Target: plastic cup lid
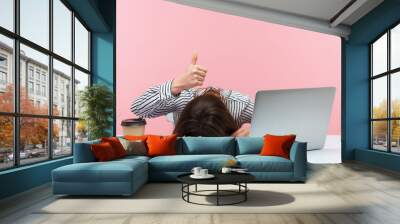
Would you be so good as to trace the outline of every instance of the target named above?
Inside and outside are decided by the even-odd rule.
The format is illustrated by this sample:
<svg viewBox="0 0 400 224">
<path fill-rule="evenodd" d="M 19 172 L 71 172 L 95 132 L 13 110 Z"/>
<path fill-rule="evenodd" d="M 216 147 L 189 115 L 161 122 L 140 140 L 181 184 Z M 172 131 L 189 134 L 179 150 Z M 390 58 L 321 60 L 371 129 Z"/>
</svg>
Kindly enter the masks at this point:
<svg viewBox="0 0 400 224">
<path fill-rule="evenodd" d="M 121 126 L 137 126 L 146 125 L 146 120 L 142 118 L 133 118 L 129 119 L 126 119 L 121 121 Z"/>
</svg>

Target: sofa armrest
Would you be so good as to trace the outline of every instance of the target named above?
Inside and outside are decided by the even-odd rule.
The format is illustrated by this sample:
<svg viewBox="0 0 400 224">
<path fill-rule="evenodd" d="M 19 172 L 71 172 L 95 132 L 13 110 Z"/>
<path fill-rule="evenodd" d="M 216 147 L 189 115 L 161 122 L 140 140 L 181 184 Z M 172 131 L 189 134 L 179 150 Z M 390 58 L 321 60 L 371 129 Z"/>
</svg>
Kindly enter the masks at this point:
<svg viewBox="0 0 400 224">
<path fill-rule="evenodd" d="M 297 181 L 305 181 L 306 179 L 307 165 L 307 143 L 305 142 L 294 142 L 291 148 L 290 155 L 290 159 L 293 163 L 294 169 L 293 174 L 294 172 L 294 180 Z"/>
<path fill-rule="evenodd" d="M 95 141 L 91 141 L 79 143 L 75 143 L 74 146 L 73 159 L 73 163 L 78 163 L 95 162 L 96 160 L 91 150 L 91 145 L 94 144 L 100 143 L 100 141 L 98 140 L 93 140 Z"/>
</svg>

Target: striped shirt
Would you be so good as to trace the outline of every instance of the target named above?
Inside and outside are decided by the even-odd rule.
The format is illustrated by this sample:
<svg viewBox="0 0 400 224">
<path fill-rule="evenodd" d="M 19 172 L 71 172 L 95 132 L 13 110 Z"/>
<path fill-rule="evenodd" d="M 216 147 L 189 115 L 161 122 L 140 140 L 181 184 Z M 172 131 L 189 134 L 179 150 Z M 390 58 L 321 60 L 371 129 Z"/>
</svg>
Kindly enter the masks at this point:
<svg viewBox="0 0 400 224">
<path fill-rule="evenodd" d="M 200 93 L 201 89 L 190 89 L 182 91 L 178 96 L 173 95 L 171 91 L 172 79 L 162 84 L 151 87 L 139 97 L 133 101 L 130 109 L 137 116 L 145 118 L 153 118 L 173 113 L 173 119 L 175 123 L 177 122 L 180 114 L 188 103 L 196 96 Z M 253 112 L 254 104 L 250 97 L 243 95 L 238 92 L 230 90 L 221 90 L 221 93 L 225 100 L 225 104 L 238 125 L 240 126 L 245 123 L 250 123 Z"/>
</svg>

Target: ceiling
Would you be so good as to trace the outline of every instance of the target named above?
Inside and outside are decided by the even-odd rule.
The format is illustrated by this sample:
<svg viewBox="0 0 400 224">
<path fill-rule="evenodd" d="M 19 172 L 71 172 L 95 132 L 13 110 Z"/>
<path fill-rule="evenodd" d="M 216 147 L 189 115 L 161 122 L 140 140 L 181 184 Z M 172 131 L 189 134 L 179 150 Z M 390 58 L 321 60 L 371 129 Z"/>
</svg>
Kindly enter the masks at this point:
<svg viewBox="0 0 400 224">
<path fill-rule="evenodd" d="M 384 1 L 382 0 L 168 0 L 168 1 L 191 6 L 220 12 L 259 20 L 300 28 L 325 33 L 339 36 L 347 38 L 350 34 L 351 30 L 351 25 L 357 21 L 363 16 Z"/>
</svg>

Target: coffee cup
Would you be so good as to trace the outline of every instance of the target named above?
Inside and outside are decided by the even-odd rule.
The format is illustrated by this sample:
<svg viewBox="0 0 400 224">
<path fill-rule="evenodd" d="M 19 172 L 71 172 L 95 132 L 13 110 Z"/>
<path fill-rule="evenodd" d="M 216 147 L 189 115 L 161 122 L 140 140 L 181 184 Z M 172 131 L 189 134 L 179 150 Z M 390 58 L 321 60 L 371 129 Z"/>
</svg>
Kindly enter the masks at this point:
<svg viewBox="0 0 400 224">
<path fill-rule="evenodd" d="M 121 124 L 123 131 L 123 135 L 127 135 L 138 136 L 144 135 L 145 130 L 146 120 L 142 118 L 135 118 L 131 119 L 126 119 L 121 122 Z"/>
<path fill-rule="evenodd" d="M 207 176 L 208 174 L 208 169 L 201 169 L 200 172 L 200 176 Z"/>
<path fill-rule="evenodd" d="M 192 168 L 191 172 L 195 175 L 197 176 L 201 175 L 201 173 L 202 167 L 196 167 Z"/>
<path fill-rule="evenodd" d="M 233 170 L 231 168 L 227 167 L 222 167 L 222 168 L 221 172 L 224 173 L 229 173 Z"/>
</svg>

